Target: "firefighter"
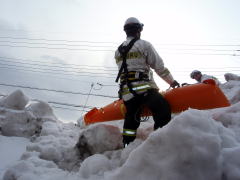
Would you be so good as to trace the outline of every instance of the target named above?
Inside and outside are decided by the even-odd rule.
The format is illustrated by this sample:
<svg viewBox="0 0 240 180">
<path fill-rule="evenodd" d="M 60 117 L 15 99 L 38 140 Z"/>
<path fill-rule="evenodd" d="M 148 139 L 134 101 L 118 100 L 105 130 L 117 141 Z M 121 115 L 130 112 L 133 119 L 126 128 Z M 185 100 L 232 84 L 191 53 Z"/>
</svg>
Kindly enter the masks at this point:
<svg viewBox="0 0 240 180">
<path fill-rule="evenodd" d="M 190 76 L 191 78 L 196 80 L 198 83 L 202 83 L 206 80 L 211 79 L 213 79 L 217 85 L 218 85 L 222 84 L 220 82 L 216 77 L 200 73 L 202 72 L 198 70 L 195 70 L 191 72 Z"/>
<path fill-rule="evenodd" d="M 120 81 L 119 97 L 123 100 L 126 108 L 126 112 L 125 117 L 123 128 L 123 143 L 125 147 L 136 138 L 136 131 L 140 124 L 140 120 L 141 110 L 143 105 L 147 106 L 151 111 L 154 121 L 154 130 L 164 126 L 170 121 L 171 117 L 171 111 L 170 106 L 163 96 L 159 93 L 159 89 L 154 81 L 152 69 L 164 80 L 173 88 L 180 86 L 178 82 L 174 79 L 170 72 L 164 65 L 163 61 L 154 48 L 150 43 L 144 40 L 140 39 L 141 33 L 143 29 L 143 25 L 137 18 L 131 17 L 125 21 L 124 28 L 127 38 L 118 48 L 115 53 L 115 58 L 119 71 L 116 82 Z"/>
</svg>

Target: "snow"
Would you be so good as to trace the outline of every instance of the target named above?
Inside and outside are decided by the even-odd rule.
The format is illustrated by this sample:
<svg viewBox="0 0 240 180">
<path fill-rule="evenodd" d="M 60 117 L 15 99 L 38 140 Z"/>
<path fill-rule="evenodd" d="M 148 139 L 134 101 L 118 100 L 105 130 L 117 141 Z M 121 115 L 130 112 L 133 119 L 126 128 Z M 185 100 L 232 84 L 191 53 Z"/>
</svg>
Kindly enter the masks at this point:
<svg viewBox="0 0 240 180">
<path fill-rule="evenodd" d="M 26 150 L 26 146 L 30 143 L 29 139 L 21 137 L 12 137 L 0 136 L 0 175 L 0 180 L 3 175 L 4 171 L 6 171 L 11 165 L 11 164 L 15 163 Z"/>
<path fill-rule="evenodd" d="M 94 180 L 127 180 L 131 179 L 135 180 L 160 180 L 158 179 L 169 180 L 173 179 L 182 180 L 240 180 L 240 78 L 233 74 L 227 73 L 225 76 L 227 82 L 219 86 L 230 101 L 231 106 L 227 107 L 208 110 L 202 110 L 190 109 L 174 116 L 169 124 L 160 129 L 153 131 L 153 120 L 143 122 L 138 130 L 137 139 L 131 143 L 126 148 L 122 148 L 121 140 L 121 133 L 123 121 L 115 121 L 104 123 L 100 123 L 81 128 L 73 123 L 64 123 L 58 120 L 49 104 L 42 102 L 29 102 L 29 98 L 19 90 L 12 93 L 7 97 L 0 100 L 0 179 L 7 180 L 81 180 L 89 179 Z"/>
</svg>

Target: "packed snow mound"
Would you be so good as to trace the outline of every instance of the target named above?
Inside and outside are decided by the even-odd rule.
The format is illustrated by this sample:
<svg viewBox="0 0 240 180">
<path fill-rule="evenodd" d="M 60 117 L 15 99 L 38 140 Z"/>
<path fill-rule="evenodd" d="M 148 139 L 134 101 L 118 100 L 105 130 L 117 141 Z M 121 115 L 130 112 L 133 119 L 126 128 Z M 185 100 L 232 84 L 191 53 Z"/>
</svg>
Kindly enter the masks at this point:
<svg viewBox="0 0 240 180">
<path fill-rule="evenodd" d="M 232 74 L 231 74 L 232 75 L 227 78 L 229 78 L 228 82 L 225 83 L 220 86 L 221 89 L 224 93 L 228 99 L 231 104 L 234 104 L 240 101 L 240 76 L 239 76 Z M 229 74 L 231 73 L 227 73 Z"/>
<path fill-rule="evenodd" d="M 239 81 L 240 81 L 240 76 L 239 76 L 235 74 L 229 73 L 225 73 L 224 76 L 226 81 L 234 80 Z"/>
<path fill-rule="evenodd" d="M 214 122 L 207 114 L 194 110 L 189 110 L 174 118 L 167 126 L 152 133 L 148 139 L 131 154 L 125 164 L 115 173 L 108 178 L 117 180 L 124 179 L 129 179 L 134 176 L 137 179 L 176 179 L 180 180 L 191 179 L 220 179 L 221 175 L 220 146 L 221 139 L 219 138 L 218 131 L 219 125 Z M 149 178 L 152 174 L 155 174 L 155 178 Z M 145 165 L 144 169 L 141 169 L 143 163 Z M 166 173 L 170 171 L 173 173 Z"/>
<path fill-rule="evenodd" d="M 22 93 L 22 91 L 18 90 L 10 94 L 6 97 L 0 99 L 0 120 L 1 133 L 6 136 L 10 136 L 31 137 L 37 134 L 38 136 L 41 131 L 43 122 L 48 121 L 57 121 L 56 117 L 53 113 L 52 109 L 49 105 L 49 104 L 42 102 L 36 102 L 27 106 L 26 106 L 29 102 L 29 98 Z"/>
<path fill-rule="evenodd" d="M 41 126 L 42 124 L 41 120 L 33 116 L 32 113 L 31 113 L 24 111 L 13 111 L 11 112 L 4 113 L 5 118 L 1 118 L 1 130 L 3 135 L 8 136 L 9 136 L 30 137 L 36 134 L 39 134 L 41 130 Z"/>
<path fill-rule="evenodd" d="M 25 161 L 31 160 L 32 157 L 35 156 L 43 160 L 51 161 L 55 163 L 55 165 L 62 169 L 67 170 L 74 170 L 75 166 L 79 169 L 79 162 L 81 161 L 80 156 L 78 151 L 75 147 L 79 136 L 79 128 L 75 126 L 75 125 L 71 123 L 67 124 L 62 124 L 64 123 L 49 121 L 51 122 L 44 122 L 42 128 L 41 134 L 34 141 L 34 142 L 27 146 L 27 152 L 22 156 L 22 160 Z"/>
<path fill-rule="evenodd" d="M 182 180 L 191 179 L 200 180 L 205 179 L 218 180 L 224 177 L 227 179 L 236 179 L 240 178 L 239 167 L 240 169 L 240 159 L 238 155 L 234 160 L 234 155 L 240 152 L 240 139 L 237 137 L 239 132 L 227 128 L 212 118 L 213 114 L 197 110 L 188 110 L 175 117 L 167 126 L 152 133 L 148 139 L 140 146 L 136 150 L 132 152 L 125 164 L 115 172 L 111 172 L 107 179 L 122 180 L 132 179 L 131 178 L 143 180 L 146 179 L 152 180 L 163 179 L 175 179 Z M 240 112 L 240 102 L 233 107 L 228 108 L 219 114 L 218 119 L 224 115 L 231 119 L 228 123 L 224 122 L 229 126 L 234 122 L 238 124 L 238 131 L 240 128 L 239 118 Z M 233 114 L 233 112 L 238 112 L 238 114 Z"/>
<path fill-rule="evenodd" d="M 23 110 L 29 101 L 29 98 L 23 94 L 24 93 L 20 90 L 17 90 L 15 91 L 6 97 L 4 97 L 1 99 L 0 100 L 0 107 L 3 107 L 15 110 Z"/>
<path fill-rule="evenodd" d="M 26 107 L 26 110 L 31 111 L 35 117 L 36 116 L 37 118 L 41 118 L 47 120 L 53 120 L 51 119 L 57 120 L 56 116 L 55 116 L 51 107 L 47 103 L 42 101 L 37 101 L 39 102 L 34 102 L 30 104 L 30 105 Z"/>
<path fill-rule="evenodd" d="M 122 147 L 122 136 L 120 131 L 119 128 L 114 126 L 102 124 L 97 124 L 99 125 L 94 125 L 87 129 L 82 131 L 79 137 L 79 140 L 77 144 L 77 148 L 82 156 L 87 157 L 94 154 L 106 152 L 105 151 L 115 150 L 118 149 Z"/>
</svg>

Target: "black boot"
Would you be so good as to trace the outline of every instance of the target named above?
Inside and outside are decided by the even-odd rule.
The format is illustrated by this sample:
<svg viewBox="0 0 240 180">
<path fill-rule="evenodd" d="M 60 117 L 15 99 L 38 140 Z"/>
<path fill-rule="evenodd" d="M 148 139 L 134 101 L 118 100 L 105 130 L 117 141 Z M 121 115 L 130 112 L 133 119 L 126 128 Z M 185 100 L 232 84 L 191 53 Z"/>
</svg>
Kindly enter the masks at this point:
<svg viewBox="0 0 240 180">
<path fill-rule="evenodd" d="M 128 146 L 128 144 L 134 141 L 136 137 L 137 136 L 129 136 L 123 135 L 123 144 L 124 148 Z"/>
</svg>

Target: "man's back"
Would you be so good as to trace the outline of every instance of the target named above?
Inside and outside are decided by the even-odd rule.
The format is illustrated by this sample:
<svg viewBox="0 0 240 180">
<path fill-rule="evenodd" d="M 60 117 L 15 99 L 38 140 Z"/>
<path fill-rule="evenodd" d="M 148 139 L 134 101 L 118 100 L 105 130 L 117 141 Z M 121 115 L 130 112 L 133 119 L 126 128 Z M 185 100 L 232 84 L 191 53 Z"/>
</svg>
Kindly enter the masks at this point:
<svg viewBox="0 0 240 180">
<path fill-rule="evenodd" d="M 222 84 L 220 82 L 216 77 L 204 74 L 203 74 L 201 78 L 201 82 L 200 80 L 201 83 L 208 79 L 213 79 L 216 83 L 218 85 Z"/>
</svg>

